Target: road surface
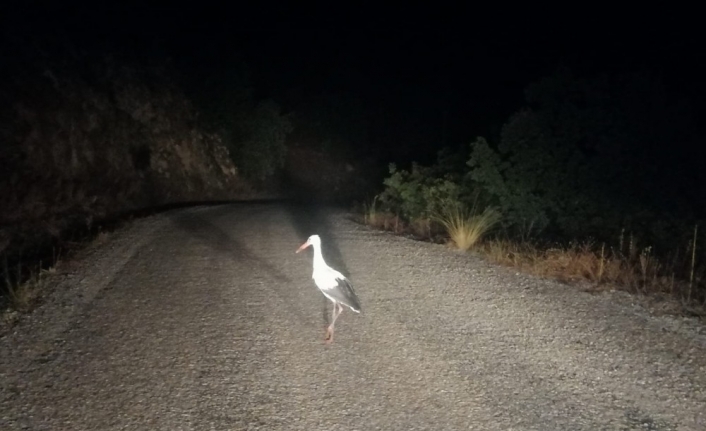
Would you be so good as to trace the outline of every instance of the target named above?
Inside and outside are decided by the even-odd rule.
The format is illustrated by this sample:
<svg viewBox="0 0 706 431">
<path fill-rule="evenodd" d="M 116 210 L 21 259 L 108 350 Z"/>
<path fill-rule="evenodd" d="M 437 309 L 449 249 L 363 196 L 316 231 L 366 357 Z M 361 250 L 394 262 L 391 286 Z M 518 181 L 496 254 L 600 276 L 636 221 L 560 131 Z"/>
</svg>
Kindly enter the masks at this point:
<svg viewBox="0 0 706 431">
<path fill-rule="evenodd" d="M 65 263 L 60 284 L 44 304 L 0 340 L 0 430 L 652 430 L 706 430 L 706 333 L 692 320 L 653 316 L 619 293 L 589 294 L 564 285 L 523 275 L 439 245 L 424 243 L 372 230 L 348 220 L 344 213 L 319 208 L 270 204 L 237 204 L 176 210 L 139 220 L 87 251 L 81 262 Z M 311 250 L 295 255 L 296 248 L 313 232 L 322 236 L 327 262 L 351 278 L 364 308 L 360 316 L 346 309 L 337 322 L 334 344 L 323 344 L 330 307 L 311 279 Z"/>
</svg>

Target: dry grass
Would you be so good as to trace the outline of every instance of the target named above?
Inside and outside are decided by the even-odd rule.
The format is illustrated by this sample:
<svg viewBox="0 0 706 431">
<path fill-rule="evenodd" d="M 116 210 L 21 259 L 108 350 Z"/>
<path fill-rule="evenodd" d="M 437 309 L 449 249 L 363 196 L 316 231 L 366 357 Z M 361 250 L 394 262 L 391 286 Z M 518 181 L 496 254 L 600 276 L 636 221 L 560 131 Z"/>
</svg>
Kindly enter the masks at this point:
<svg viewBox="0 0 706 431">
<path fill-rule="evenodd" d="M 42 289 L 47 272 L 31 273 L 27 279 L 23 281 L 17 281 L 12 279 L 10 275 L 6 272 L 5 279 L 5 287 L 10 309 L 20 312 L 25 312 L 30 310 L 39 297 Z"/>
<path fill-rule="evenodd" d="M 47 289 L 49 285 L 48 281 L 50 276 L 56 274 L 57 271 L 55 266 L 37 271 L 32 271 L 28 274 L 23 274 L 22 267 L 18 264 L 15 270 L 16 274 L 10 274 L 7 270 L 7 265 L 5 265 L 4 280 L 0 282 L 0 335 L 6 330 L 14 326 L 21 318 L 21 316 L 32 311 L 41 301 L 42 296 L 46 294 Z"/>
<path fill-rule="evenodd" d="M 387 212 L 377 210 L 377 201 L 378 197 L 376 196 L 370 205 L 365 204 L 363 214 L 363 223 L 379 229 L 393 231 L 396 233 L 400 233 L 405 230 L 405 226 L 400 217 L 394 214 Z"/>
<path fill-rule="evenodd" d="M 528 243 L 517 243 L 505 240 L 493 240 L 485 243 L 480 251 L 492 261 L 542 277 L 554 279 L 569 283 L 582 282 L 589 282 L 594 290 L 602 288 L 615 288 L 643 294 L 678 294 L 684 304 L 693 304 L 688 282 L 684 281 L 679 282 L 678 268 L 669 268 L 653 256 L 651 248 L 647 247 L 637 252 L 628 245 L 628 253 L 624 254 L 619 251 L 607 250 L 605 244 L 598 247 L 590 243 L 579 244 L 575 243 L 566 247 L 541 249 Z"/>
<path fill-rule="evenodd" d="M 553 278 L 568 282 L 582 280 L 587 280 L 598 283 L 605 282 L 611 279 L 619 277 L 623 274 L 621 261 L 598 255 L 591 250 L 590 245 L 572 245 L 566 248 L 550 248 L 542 250 L 528 243 L 517 243 L 505 240 L 494 240 L 485 243 L 482 251 L 490 260 L 504 265 L 516 267 L 539 276 Z"/>
<path fill-rule="evenodd" d="M 418 239 L 438 242 L 440 234 L 444 231 L 439 225 L 429 218 L 420 217 L 408 222 L 401 217 L 393 213 L 385 211 L 380 211 L 377 207 L 377 195 L 370 205 L 363 205 L 362 223 L 381 230 L 390 231 L 399 234 L 410 235 Z"/>
<path fill-rule="evenodd" d="M 388 231 L 393 231 L 396 233 L 402 233 L 405 229 L 405 225 L 398 216 L 390 213 L 384 212 L 377 212 L 374 216 L 366 218 L 366 224 L 376 228 Z"/>
<path fill-rule="evenodd" d="M 455 247 L 463 251 L 467 251 L 473 247 L 499 222 L 500 218 L 499 213 L 491 208 L 486 208 L 482 213 L 478 214 L 473 210 L 465 210 L 457 205 L 446 207 L 436 218 L 445 227 L 448 234 Z"/>
<path fill-rule="evenodd" d="M 0 299 L 5 298 L 6 314 L 13 314 L 31 311 L 33 307 L 38 301 L 46 285 L 49 277 L 56 274 L 61 253 L 54 250 L 52 258 L 52 265 L 42 269 L 42 261 L 39 262 L 36 270 L 23 265 L 21 261 L 13 264 L 15 268 L 11 269 L 6 258 L 2 270 L 2 281 L 5 283 L 0 282 Z"/>
</svg>

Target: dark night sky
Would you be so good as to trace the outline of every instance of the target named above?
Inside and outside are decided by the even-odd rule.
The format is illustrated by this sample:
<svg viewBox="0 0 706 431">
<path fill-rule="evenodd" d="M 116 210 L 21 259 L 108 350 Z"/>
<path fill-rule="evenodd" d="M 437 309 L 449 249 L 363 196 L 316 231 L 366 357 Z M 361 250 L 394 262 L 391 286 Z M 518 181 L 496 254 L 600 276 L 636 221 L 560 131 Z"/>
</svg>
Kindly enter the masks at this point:
<svg viewBox="0 0 706 431">
<path fill-rule="evenodd" d="M 443 111 L 447 112 L 449 141 L 463 144 L 497 126 L 521 106 L 526 85 L 563 64 L 583 73 L 623 70 L 642 65 L 660 73 L 677 90 L 692 97 L 697 104 L 703 104 L 705 67 L 699 28 L 686 20 L 689 10 L 632 10 L 619 16 L 616 10 L 548 10 L 537 7 L 533 12 L 508 9 L 496 18 L 477 10 L 417 10 L 403 17 L 399 9 L 379 7 L 368 12 L 325 10 L 330 16 L 308 14 L 296 8 L 267 5 L 257 8 L 208 10 L 202 6 L 165 3 L 159 7 L 127 4 L 88 7 L 61 3 L 50 9 L 15 5 L 13 13 L 21 12 L 39 30 L 52 26 L 99 47 L 107 43 L 141 51 L 158 40 L 180 64 L 208 69 L 224 67 L 239 58 L 249 65 L 257 95 L 285 102 L 291 89 L 305 94 L 351 92 L 362 100 L 367 111 L 378 119 L 378 140 L 417 142 L 420 147 L 437 145 L 441 138 Z"/>
<path fill-rule="evenodd" d="M 241 33 L 245 56 L 255 68 L 256 87 L 266 95 L 276 98 L 288 87 L 299 87 L 309 91 L 346 91 L 358 94 L 370 109 L 386 121 L 388 126 L 382 133 L 386 140 L 418 141 L 421 146 L 438 144 L 441 138 L 443 112 L 447 112 L 447 139 L 453 143 L 468 143 L 479 134 L 485 135 L 501 125 L 524 101 L 524 89 L 531 82 L 554 71 L 560 65 L 567 65 L 577 72 L 591 74 L 623 71 L 644 67 L 663 76 L 673 89 L 691 97 L 697 104 L 702 103 L 706 87 L 702 81 L 706 73 L 702 49 L 697 46 L 697 39 L 680 32 L 668 32 L 664 27 L 610 32 L 606 29 L 589 32 L 578 26 L 556 30 L 538 29 L 533 32 L 513 27 L 502 31 L 468 30 L 456 27 L 401 32 L 386 30 L 369 31 L 280 33 L 267 31 Z"/>
</svg>

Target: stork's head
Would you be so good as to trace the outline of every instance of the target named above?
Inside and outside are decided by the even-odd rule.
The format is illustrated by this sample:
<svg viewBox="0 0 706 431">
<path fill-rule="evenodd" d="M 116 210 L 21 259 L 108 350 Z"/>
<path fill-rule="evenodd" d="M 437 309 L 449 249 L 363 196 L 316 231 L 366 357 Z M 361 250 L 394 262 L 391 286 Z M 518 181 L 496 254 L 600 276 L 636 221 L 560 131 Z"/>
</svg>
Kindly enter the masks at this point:
<svg viewBox="0 0 706 431">
<path fill-rule="evenodd" d="M 311 235 L 304 244 L 302 244 L 296 252 L 297 253 L 298 253 L 303 250 L 312 245 L 315 247 L 319 247 L 321 243 L 321 238 L 317 235 Z"/>
</svg>

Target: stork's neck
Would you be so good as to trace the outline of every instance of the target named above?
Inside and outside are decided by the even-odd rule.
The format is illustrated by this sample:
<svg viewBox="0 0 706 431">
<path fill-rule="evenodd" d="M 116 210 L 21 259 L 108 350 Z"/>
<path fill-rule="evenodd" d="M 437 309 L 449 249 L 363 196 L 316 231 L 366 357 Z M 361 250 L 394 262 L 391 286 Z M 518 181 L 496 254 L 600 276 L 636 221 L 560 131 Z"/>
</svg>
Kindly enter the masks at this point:
<svg viewBox="0 0 706 431">
<path fill-rule="evenodd" d="M 323 257 L 321 249 L 317 246 L 313 245 L 314 254 L 313 261 L 313 269 L 315 273 L 318 269 L 322 269 L 327 267 L 327 265 Z"/>
</svg>

